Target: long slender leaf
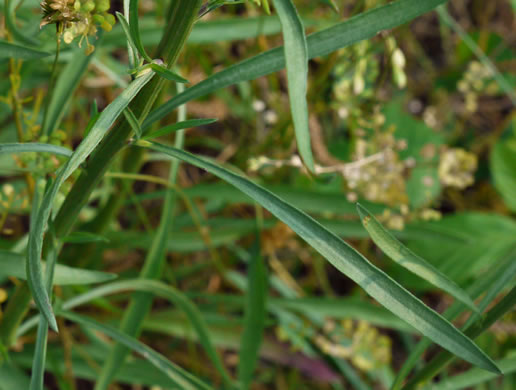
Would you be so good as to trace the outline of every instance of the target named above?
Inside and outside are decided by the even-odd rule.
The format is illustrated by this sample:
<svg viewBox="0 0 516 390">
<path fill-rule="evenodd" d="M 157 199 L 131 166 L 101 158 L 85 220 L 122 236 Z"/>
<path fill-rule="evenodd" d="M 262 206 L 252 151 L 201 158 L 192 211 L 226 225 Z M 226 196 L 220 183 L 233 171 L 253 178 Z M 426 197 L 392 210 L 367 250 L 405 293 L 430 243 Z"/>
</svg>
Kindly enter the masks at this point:
<svg viewBox="0 0 516 390">
<path fill-rule="evenodd" d="M 139 28 L 138 4 L 138 0 L 130 0 L 129 11 L 129 28 L 132 38 L 132 40 L 137 49 L 139 53 L 146 61 L 151 62 L 153 61 L 148 54 L 147 54 L 143 45 L 141 39 Z"/>
<path fill-rule="evenodd" d="M 263 259 L 260 254 L 259 236 L 253 248 L 253 257 L 249 265 L 249 287 L 247 293 L 244 322 L 244 327 L 239 358 L 238 377 L 243 389 L 248 389 L 252 381 L 254 371 L 263 337 L 266 317 L 266 304 L 268 292 L 266 268 Z"/>
<path fill-rule="evenodd" d="M 119 12 L 116 12 L 116 15 L 124 32 L 125 36 L 128 46 L 129 51 L 130 51 L 129 55 L 133 54 L 136 57 L 132 59 L 131 64 L 135 64 L 134 65 L 138 64 L 138 60 L 137 56 L 138 50 L 134 42 L 130 31 L 129 24 L 127 20 L 123 14 Z"/>
<path fill-rule="evenodd" d="M 179 83 L 189 83 L 189 81 L 176 73 L 173 72 L 155 61 L 150 64 L 151 69 L 153 69 L 156 73 L 158 75 L 163 78 L 167 80 L 172 81 Z"/>
<path fill-rule="evenodd" d="M 457 299 L 461 301 L 477 312 L 478 309 L 467 293 L 445 275 L 429 263 L 414 253 L 405 246 L 380 224 L 376 218 L 364 207 L 357 203 L 357 209 L 364 227 L 368 232 L 373 240 L 380 248 L 384 252 L 393 260 L 400 265 L 434 285 L 449 293 Z"/>
<path fill-rule="evenodd" d="M 388 309 L 438 344 L 452 353 L 472 363 L 490 371 L 499 372 L 498 368 L 482 350 L 448 321 L 431 309 L 383 272 L 372 264 L 358 252 L 309 216 L 288 204 L 273 194 L 245 178 L 184 151 L 147 141 L 139 141 L 136 145 L 150 148 L 154 150 L 182 160 L 205 170 L 217 176 L 253 198 L 257 202 L 290 227 L 302 238 L 322 255 L 335 267 L 358 284 L 370 295 Z"/>
<path fill-rule="evenodd" d="M 211 387 L 185 370 L 171 362 L 165 357 L 134 338 L 126 335 L 115 328 L 100 323 L 89 318 L 65 311 L 62 311 L 58 314 L 69 320 L 90 328 L 95 329 L 111 337 L 118 342 L 123 344 L 132 350 L 142 355 L 148 361 L 163 372 L 182 389 L 188 390 L 213 389 Z"/>
<path fill-rule="evenodd" d="M 307 90 L 308 66 L 308 50 L 304 28 L 303 24 L 292 1 L 293 0 L 273 0 L 273 3 L 278 13 L 282 26 L 282 30 L 284 39 L 284 54 L 286 62 L 289 95 L 291 111 L 295 130 L 297 143 L 299 152 L 305 164 L 311 172 L 314 172 L 314 164 L 310 141 L 310 134 L 308 116 L 308 106 L 306 98 Z"/>
<path fill-rule="evenodd" d="M 86 137 L 77 148 L 72 156 L 60 170 L 55 180 L 45 194 L 30 231 L 28 246 L 27 275 L 27 280 L 37 306 L 47 319 L 51 328 L 57 332 L 57 326 L 49 298 L 44 286 L 42 274 L 41 257 L 44 233 L 54 201 L 60 187 L 71 174 L 81 165 L 100 142 L 107 131 L 144 85 L 153 77 L 154 73 L 150 72 L 134 80 L 100 115 L 98 119 Z"/>
<path fill-rule="evenodd" d="M 188 120 L 178 122 L 172 125 L 167 126 L 151 133 L 141 138 L 143 139 L 150 139 L 160 137 L 176 131 L 185 129 L 207 125 L 213 123 L 217 121 L 217 119 L 194 119 Z"/>
<path fill-rule="evenodd" d="M 472 368 L 466 372 L 442 380 L 438 383 L 434 384 L 430 387 L 430 390 L 459 390 L 473 387 L 474 386 L 488 381 L 497 378 L 499 375 L 476 368 Z M 507 375 L 516 372 L 516 356 L 495 361 L 497 365 L 500 368 L 504 375 Z"/>
<path fill-rule="evenodd" d="M 68 300 L 62 304 L 62 310 L 70 310 L 97 298 L 125 291 L 136 291 L 149 293 L 166 299 L 180 308 L 185 313 L 197 335 L 206 352 L 216 367 L 222 369 L 223 365 L 213 345 L 206 325 L 201 313 L 197 308 L 193 302 L 182 293 L 176 289 L 161 282 L 145 279 L 134 279 L 130 280 L 112 282 L 90 290 L 85 293 Z M 19 330 L 18 335 L 22 334 L 35 325 L 41 316 L 28 320 Z M 140 316 L 143 313 L 139 312 Z"/>
<path fill-rule="evenodd" d="M 36 39 L 28 36 L 21 32 L 18 28 L 15 19 L 15 9 L 20 3 L 19 1 L 11 0 L 5 0 L 5 23 L 7 28 L 11 33 L 16 40 L 24 44 L 35 46 L 39 46 L 41 43 Z"/>
<path fill-rule="evenodd" d="M 52 53 L 35 49 L 30 47 L 23 46 L 18 44 L 10 43 L 0 39 L 0 59 L 9 58 L 13 58 L 27 60 L 37 59 L 45 57 L 52 55 Z"/>
<path fill-rule="evenodd" d="M 308 53 L 309 58 L 320 57 L 352 44 L 372 37 L 382 30 L 391 29 L 403 24 L 433 9 L 448 0 L 399 0 L 358 15 L 334 26 L 315 33 L 307 37 Z M 145 130 L 153 123 L 163 118 L 180 105 L 192 100 L 203 96 L 222 88 L 244 81 L 252 80 L 280 70 L 285 67 L 284 49 L 280 47 L 268 51 L 243 61 L 213 75 L 171 99 L 150 113 L 142 126 Z"/>
<path fill-rule="evenodd" d="M 38 143 L 6 143 L 4 144 L 0 144 L 0 154 L 15 154 L 29 152 L 44 153 L 48 153 L 70 157 L 73 152 L 67 148 L 55 145 L 50 144 Z"/>
<path fill-rule="evenodd" d="M 100 283 L 112 280 L 116 278 L 116 274 L 101 272 L 69 267 L 67 266 L 58 264 L 55 269 L 54 284 L 59 285 L 83 285 Z M 0 276 L 5 277 L 9 276 L 18 278 L 23 280 L 26 279 L 25 265 L 26 257 L 23 255 L 11 252 L 0 250 Z M 45 262 L 42 265 L 42 271 L 45 271 L 46 267 Z"/>
</svg>

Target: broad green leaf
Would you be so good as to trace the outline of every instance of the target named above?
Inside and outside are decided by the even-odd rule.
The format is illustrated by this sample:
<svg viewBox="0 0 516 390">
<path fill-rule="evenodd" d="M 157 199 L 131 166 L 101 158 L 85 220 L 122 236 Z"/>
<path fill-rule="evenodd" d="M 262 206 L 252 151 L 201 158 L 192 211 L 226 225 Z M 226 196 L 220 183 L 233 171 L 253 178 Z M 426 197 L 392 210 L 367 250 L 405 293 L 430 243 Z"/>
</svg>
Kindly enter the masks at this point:
<svg viewBox="0 0 516 390">
<path fill-rule="evenodd" d="M 12 43 L 7 42 L 3 40 L 0 40 L 0 59 L 9 58 L 13 58 L 27 60 L 37 59 L 53 55 L 51 53 L 47 52 L 24 46 Z"/>
<path fill-rule="evenodd" d="M 69 320 L 92 329 L 99 331 L 112 338 L 116 341 L 123 344 L 132 350 L 142 355 L 145 359 L 166 374 L 172 380 L 176 383 L 179 389 L 191 390 L 210 389 L 213 388 L 190 373 L 170 361 L 165 357 L 134 338 L 126 335 L 115 328 L 107 325 L 104 325 L 87 317 L 64 311 L 60 311 L 59 315 Z"/>
<path fill-rule="evenodd" d="M 393 261 L 429 282 L 447 292 L 470 307 L 478 313 L 478 309 L 467 293 L 445 275 L 429 263 L 410 250 L 405 246 L 380 224 L 376 218 L 365 208 L 357 203 L 357 209 L 364 227 L 368 232 L 373 240 L 383 252 L 387 254 Z"/>
<path fill-rule="evenodd" d="M 253 249 L 253 256 L 248 266 L 249 272 L 248 276 L 249 280 L 249 284 L 247 292 L 244 321 L 244 328 L 241 343 L 241 348 L 239 356 L 238 374 L 238 378 L 244 389 L 248 389 L 252 382 L 254 370 L 257 362 L 264 333 L 266 314 L 266 304 L 268 292 L 267 279 L 267 272 L 265 264 L 260 252 L 259 234 Z"/>
<path fill-rule="evenodd" d="M 336 25 L 313 34 L 307 37 L 308 53 L 309 58 L 324 56 L 339 49 L 374 36 L 383 30 L 395 28 L 433 9 L 448 0 L 399 0 L 360 14 Z M 150 113 L 142 126 L 145 130 L 154 122 L 163 118 L 180 105 L 197 98 L 204 96 L 217 90 L 244 81 L 252 80 L 283 69 L 285 65 L 284 48 L 278 47 L 243 61 L 211 76 L 182 93 L 177 95 Z"/>
<path fill-rule="evenodd" d="M 54 284 L 59 285 L 83 285 L 99 283 L 109 281 L 114 279 L 118 276 L 115 274 L 69 267 L 64 265 L 57 264 L 56 266 L 54 278 Z M 26 257 L 23 255 L 11 252 L 0 250 L 0 277 L 6 277 L 10 276 L 25 280 L 26 278 L 25 265 Z M 42 271 L 45 271 L 46 267 L 45 262 L 42 265 Z"/>
<path fill-rule="evenodd" d="M 502 196 L 507 206 L 514 212 L 516 212 L 516 137 L 505 140 L 499 140 L 495 145 L 491 153 L 490 164 L 495 186 L 498 191 Z"/>
<path fill-rule="evenodd" d="M 132 39 L 140 55 L 148 62 L 152 62 L 152 60 L 148 54 L 147 54 L 143 45 L 141 39 L 139 28 L 138 2 L 139 0 L 130 0 L 129 11 L 129 28 Z"/>
<path fill-rule="evenodd" d="M 472 388 L 477 385 L 497 378 L 499 374 L 492 373 L 476 368 L 471 368 L 471 369 L 463 373 L 443 379 L 431 386 L 431 390 L 460 390 L 468 388 Z M 516 372 L 516 356 L 515 356 L 495 361 L 497 365 L 503 373 L 503 375 L 507 375 Z M 495 387 L 498 388 L 502 387 Z"/>
<path fill-rule="evenodd" d="M 50 144 L 38 143 L 7 143 L 5 144 L 0 144 L 0 154 L 15 154 L 29 152 L 44 153 L 48 153 L 70 157 L 73 152 L 67 148 L 55 145 Z"/>
<path fill-rule="evenodd" d="M 150 65 L 151 69 L 155 71 L 157 75 L 167 80 L 172 81 L 179 83 L 189 83 L 189 81 L 181 76 L 175 73 L 161 65 L 153 61 Z"/>
<path fill-rule="evenodd" d="M 371 296 L 388 309 L 438 344 L 452 353 L 468 361 L 485 369 L 495 372 L 500 372 L 490 358 L 467 337 L 448 321 L 431 309 L 383 272 L 372 264 L 359 253 L 308 215 L 286 203 L 275 195 L 245 178 L 184 151 L 147 141 L 139 141 L 136 145 L 150 148 L 155 151 L 167 154 L 203 169 L 217 176 L 245 193 L 290 227 L 302 238 L 322 255 L 335 267 L 358 284 Z"/>
<path fill-rule="evenodd" d="M 160 137 L 176 131 L 195 127 L 204 126 L 213 123 L 217 121 L 217 119 L 193 119 L 191 120 L 187 120 L 178 122 L 172 125 L 166 126 L 141 138 L 144 139 L 150 139 Z"/>
<path fill-rule="evenodd" d="M 310 141 L 310 135 L 308 115 L 308 106 L 306 98 L 307 92 L 308 64 L 308 51 L 304 27 L 295 7 L 291 0 L 272 0 L 281 21 L 284 40 L 284 55 L 286 64 L 289 96 L 292 116 L 295 130 L 297 143 L 299 152 L 305 164 L 310 171 L 314 172 L 314 164 Z"/>
<path fill-rule="evenodd" d="M 63 116 L 67 111 L 73 95 L 87 69 L 90 62 L 94 57 L 96 52 L 86 55 L 83 49 L 79 48 L 72 51 L 71 59 L 61 71 L 51 94 L 50 100 L 46 109 L 41 132 L 44 135 L 50 135 L 60 126 Z"/>
<path fill-rule="evenodd" d="M 41 258 L 44 234 L 54 201 L 60 187 L 66 180 L 87 158 L 99 143 L 118 117 L 145 84 L 153 77 L 154 73 L 150 72 L 134 80 L 101 114 L 87 135 L 64 166 L 60 168 L 55 180 L 45 194 L 40 207 L 31 226 L 28 245 L 27 280 L 37 306 L 47 319 L 51 328 L 57 331 L 57 326 L 49 298 L 44 286 L 42 273 Z"/>
</svg>

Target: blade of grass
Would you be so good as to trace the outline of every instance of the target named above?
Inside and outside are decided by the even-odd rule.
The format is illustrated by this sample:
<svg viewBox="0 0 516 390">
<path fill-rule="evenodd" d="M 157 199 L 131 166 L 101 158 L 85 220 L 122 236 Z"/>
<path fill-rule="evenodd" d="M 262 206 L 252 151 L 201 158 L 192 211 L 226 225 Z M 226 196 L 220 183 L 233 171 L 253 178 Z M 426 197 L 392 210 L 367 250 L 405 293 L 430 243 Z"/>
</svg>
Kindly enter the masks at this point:
<svg viewBox="0 0 516 390">
<path fill-rule="evenodd" d="M 146 83 L 150 81 L 154 74 L 152 71 L 134 81 L 103 111 L 85 139 L 81 143 L 67 162 L 59 171 L 55 180 L 45 194 L 30 230 L 28 246 L 27 273 L 27 280 L 37 306 L 47 319 L 51 328 L 57 332 L 57 326 L 48 295 L 44 286 L 42 274 L 41 258 L 45 228 L 49 219 L 54 200 L 60 187 L 73 172 L 81 165 L 100 142 L 105 134 L 113 124 L 117 118 Z"/>
<path fill-rule="evenodd" d="M 368 232 L 373 240 L 383 252 L 387 254 L 391 259 L 403 267 L 434 285 L 447 292 L 470 307 L 477 313 L 478 309 L 467 293 L 445 275 L 433 266 L 407 248 L 387 230 L 383 227 L 373 215 L 364 207 L 357 203 L 357 209 L 364 227 Z"/>
<path fill-rule="evenodd" d="M 5 16 L 4 14 L 6 29 L 13 35 L 14 39 L 24 44 L 35 46 L 40 46 L 41 44 L 37 39 L 27 36 L 21 32 L 18 28 L 16 24 L 15 15 L 15 11 L 16 7 L 20 4 L 20 1 L 10 0 L 5 0 Z"/>
<path fill-rule="evenodd" d="M 128 107 L 123 111 L 123 113 L 127 121 L 133 130 L 135 134 L 136 139 L 140 139 L 140 138 L 142 134 L 142 130 L 139 122 L 132 110 Z"/>
<path fill-rule="evenodd" d="M 28 152 L 45 153 L 50 153 L 56 155 L 60 155 L 70 157 L 73 153 L 72 151 L 64 147 L 59 146 L 50 144 L 38 143 L 7 143 L 3 144 L 0 144 L 0 154 L 15 154 Z"/>
<path fill-rule="evenodd" d="M 247 291 L 244 319 L 244 327 L 241 342 L 241 349 L 239 354 L 238 377 L 240 383 L 243 389 L 249 389 L 252 382 L 254 370 L 259 356 L 259 352 L 263 337 L 265 325 L 267 297 L 268 293 L 267 278 L 267 270 L 260 252 L 260 247 L 259 234 L 258 232 L 256 241 L 253 247 L 253 256 L 249 265 L 249 287 Z"/>
<path fill-rule="evenodd" d="M 149 148 L 182 160 L 203 169 L 229 183 L 248 195 L 295 231 L 302 238 L 329 261 L 337 269 L 361 286 L 364 290 L 381 304 L 425 335 L 446 349 L 466 360 L 485 369 L 495 372 L 499 372 L 498 368 L 482 350 L 448 321 L 431 309 L 382 271 L 376 267 L 354 249 L 309 216 L 288 204 L 273 194 L 245 178 L 184 151 L 147 141 L 138 141 L 136 145 Z"/>
<path fill-rule="evenodd" d="M 185 370 L 171 362 L 165 357 L 134 338 L 129 336 L 110 326 L 104 325 L 87 317 L 78 315 L 67 311 L 60 311 L 59 315 L 69 320 L 79 324 L 99 331 L 112 338 L 116 341 L 123 344 L 128 348 L 140 354 L 149 362 L 159 369 L 178 385 L 180 389 L 193 390 L 205 389 L 210 390 L 213 388 Z"/>
<path fill-rule="evenodd" d="M 320 57 L 357 42 L 373 37 L 381 31 L 399 26 L 433 9 L 448 0 L 399 0 L 360 14 L 334 26 L 307 36 L 308 58 Z M 180 105 L 213 92 L 221 88 L 227 87 L 241 82 L 255 79 L 280 70 L 285 67 L 284 48 L 278 47 L 243 61 L 214 74 L 206 79 L 174 97 L 151 112 L 142 125 L 144 130 L 157 121 L 163 118 Z"/>
<path fill-rule="evenodd" d="M 161 65 L 155 62 L 154 62 L 150 64 L 150 68 L 156 72 L 159 76 L 167 80 L 172 81 L 179 83 L 189 83 L 189 81 L 176 73 L 175 73 Z"/>
<path fill-rule="evenodd" d="M 223 364 L 211 340 L 207 326 L 200 311 L 190 299 L 178 290 L 161 282 L 145 279 L 133 279 L 131 280 L 119 281 L 108 283 L 96 288 L 92 289 L 65 302 L 61 306 L 63 310 L 70 310 L 81 305 L 101 297 L 127 291 L 134 291 L 150 293 L 163 298 L 178 306 L 185 314 L 199 338 L 201 345 L 205 348 L 206 352 L 214 364 L 219 370 L 223 369 Z M 37 316 L 26 322 L 19 330 L 18 335 L 22 334 L 34 326 L 42 316 Z"/>
<path fill-rule="evenodd" d="M 310 141 L 310 133 L 308 121 L 308 106 L 306 98 L 307 92 L 308 64 L 308 50 L 304 28 L 303 24 L 294 5 L 291 0 L 273 0 L 273 3 L 279 16 L 282 27 L 284 42 L 284 56 L 286 64 L 289 96 L 291 110 L 299 153 L 308 169 L 312 172 L 315 170 Z"/>
<path fill-rule="evenodd" d="M 115 274 L 96 271 L 92 271 L 70 267 L 58 264 L 55 269 L 54 284 L 59 285 L 83 285 L 99 283 L 109 281 L 114 279 L 118 276 Z M 26 279 L 25 266 L 26 257 L 23 255 L 11 252 L 0 250 L 0 277 L 15 277 L 24 280 Z M 42 263 L 42 270 L 46 270 L 46 263 Z"/>
<path fill-rule="evenodd" d="M 473 368 L 465 372 L 442 380 L 438 383 L 432 385 L 431 390 L 459 390 L 473 387 L 474 386 L 497 378 L 499 375 L 481 370 L 477 368 Z M 497 359 L 496 363 L 503 373 L 503 375 L 507 375 L 516 372 L 516 356 L 498 360 Z"/>
<path fill-rule="evenodd" d="M 466 335 L 471 338 L 475 338 L 484 332 L 495 322 L 509 311 L 513 309 L 516 304 L 516 287 L 513 287 L 509 293 L 485 315 L 474 323 L 465 332 Z M 454 357 L 454 356 L 447 351 L 442 351 L 429 362 L 425 365 L 423 369 L 414 375 L 414 377 L 402 388 L 405 390 L 409 390 L 417 388 L 420 383 L 427 382 L 440 372 L 442 368 L 448 364 Z M 497 373 L 501 374 L 502 372 Z"/>
<path fill-rule="evenodd" d="M 37 59 L 53 55 L 52 53 L 35 49 L 17 44 L 7 42 L 3 40 L 0 40 L 0 59 L 9 58 L 13 58 L 27 60 Z"/>
<path fill-rule="evenodd" d="M 160 137 L 176 131 L 190 128 L 204 126 L 213 123 L 217 121 L 217 119 L 194 119 L 188 120 L 180 121 L 172 125 L 167 126 L 160 129 L 142 137 L 142 139 L 150 139 Z"/>
<path fill-rule="evenodd" d="M 152 62 L 152 60 L 146 52 L 141 40 L 141 37 L 139 29 L 138 10 L 138 0 L 130 0 L 129 7 L 129 27 L 130 35 L 132 36 L 132 40 L 140 55 L 148 62 Z"/>
</svg>

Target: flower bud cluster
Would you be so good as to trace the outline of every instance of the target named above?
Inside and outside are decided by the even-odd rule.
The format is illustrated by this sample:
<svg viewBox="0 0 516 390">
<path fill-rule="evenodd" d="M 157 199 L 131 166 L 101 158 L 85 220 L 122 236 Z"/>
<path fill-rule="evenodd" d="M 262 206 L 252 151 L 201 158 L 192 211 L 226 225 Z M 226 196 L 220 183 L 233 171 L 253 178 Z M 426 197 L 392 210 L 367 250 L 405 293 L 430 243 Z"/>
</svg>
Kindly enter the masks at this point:
<svg viewBox="0 0 516 390">
<path fill-rule="evenodd" d="M 115 22 L 115 17 L 107 11 L 110 9 L 110 0 L 44 0 L 41 4 L 43 11 L 43 17 L 40 26 L 54 23 L 58 25 L 58 31 L 62 32 L 65 43 L 69 44 L 77 37 L 81 37 L 79 44 L 80 46 L 84 37 L 87 42 L 87 55 L 94 50 L 94 46 L 89 43 L 87 37 L 95 35 L 98 27 L 110 32 Z"/>
<path fill-rule="evenodd" d="M 464 95 L 466 111 L 472 113 L 476 112 L 478 108 L 478 99 L 481 94 L 493 95 L 500 91 L 499 90 L 498 84 L 494 81 L 492 73 L 489 69 L 477 61 L 472 61 L 469 65 L 467 70 L 464 74 L 463 78 L 459 81 L 457 87 L 460 92 Z"/>
<path fill-rule="evenodd" d="M 451 148 L 446 150 L 441 154 L 439 164 L 438 172 L 441 183 L 445 186 L 463 189 L 474 183 L 474 174 L 477 168 L 477 156 L 460 148 Z"/>
</svg>

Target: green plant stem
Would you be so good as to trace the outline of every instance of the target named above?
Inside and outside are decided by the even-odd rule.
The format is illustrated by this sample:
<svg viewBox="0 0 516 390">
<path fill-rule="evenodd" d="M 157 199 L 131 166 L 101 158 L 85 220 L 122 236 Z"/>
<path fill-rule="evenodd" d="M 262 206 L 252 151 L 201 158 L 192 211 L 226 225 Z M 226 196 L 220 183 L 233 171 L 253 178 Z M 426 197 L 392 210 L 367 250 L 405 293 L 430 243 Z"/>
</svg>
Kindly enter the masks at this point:
<svg viewBox="0 0 516 390">
<path fill-rule="evenodd" d="M 480 335 L 516 305 L 516 287 L 513 287 L 509 293 L 495 306 L 485 315 L 481 317 L 475 322 L 464 332 L 466 336 L 473 339 Z M 443 367 L 451 361 L 454 357 L 452 354 L 446 351 L 442 351 L 427 364 L 425 366 L 422 370 L 415 374 L 413 378 L 403 387 L 403 390 L 411 390 L 416 388 L 420 383 L 425 382 L 431 379 L 440 372 Z"/>
<path fill-rule="evenodd" d="M 79 177 L 66 198 L 55 219 L 54 223 L 56 237 L 61 238 L 69 233 L 82 207 L 88 202 L 90 195 L 108 168 L 115 155 L 127 145 L 127 141 L 133 131 L 125 118 L 121 118 L 91 157 L 84 170 Z M 175 63 L 196 19 L 201 0 L 177 0 L 172 3 L 170 15 L 164 34 L 157 51 L 159 57 L 162 57 L 170 70 Z M 0 327 L 0 333 L 2 340 L 6 340 L 11 340 L 28 309 L 31 296 L 25 281 L 17 290 L 17 300 L 14 295 L 9 302 L 14 304 L 9 304 Z M 149 112 L 166 81 L 160 77 L 156 77 L 145 86 L 130 106 L 135 115 L 142 121 Z M 5 346 L 10 344 L 4 341 Z"/>
</svg>

